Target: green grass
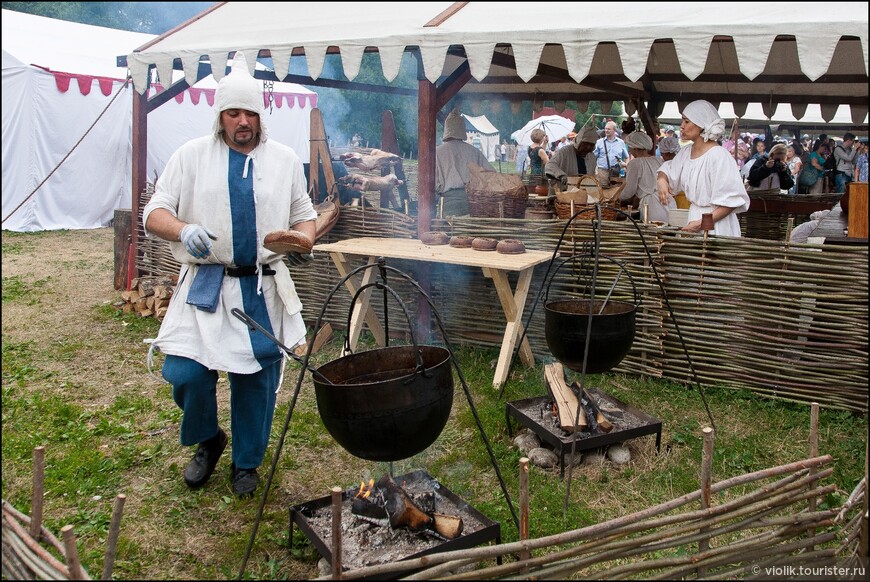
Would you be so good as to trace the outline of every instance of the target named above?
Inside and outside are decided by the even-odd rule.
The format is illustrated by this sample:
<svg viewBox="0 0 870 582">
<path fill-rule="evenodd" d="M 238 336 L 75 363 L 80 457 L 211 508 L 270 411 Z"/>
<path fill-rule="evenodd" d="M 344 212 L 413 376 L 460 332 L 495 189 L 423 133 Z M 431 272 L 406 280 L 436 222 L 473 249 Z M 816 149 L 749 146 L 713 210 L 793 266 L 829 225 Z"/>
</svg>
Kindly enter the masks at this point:
<svg viewBox="0 0 870 582">
<path fill-rule="evenodd" d="M 128 495 L 115 567 L 115 579 L 235 579 L 256 520 L 260 497 L 241 501 L 232 495 L 228 479 L 229 459 L 225 456 L 207 487 L 190 492 L 180 477 L 192 451 L 177 444 L 181 413 L 172 400 L 170 386 L 147 373 L 143 338 L 155 337 L 160 325 L 153 319 L 122 313 L 108 303 L 92 307 L 74 329 L 55 329 L 40 339 L 24 339 L 4 329 L 2 348 L 2 481 L 4 499 L 29 514 L 33 447 L 46 446 L 45 492 L 47 525 L 56 535 L 65 524 L 74 525 L 83 564 L 93 577 L 101 572 L 113 500 L 118 492 Z M 574 467 L 568 504 L 565 485 L 557 470 L 531 469 L 531 534 L 536 537 L 589 525 L 644 509 L 698 489 L 702 428 L 710 423 L 696 389 L 677 383 L 614 373 L 590 376 L 586 382 L 661 419 L 664 428 L 661 451 L 655 452 L 654 435 L 628 441 L 634 456 L 627 466 Z M 390 465 L 356 459 L 336 445 L 319 418 L 310 375 L 306 374 L 287 432 L 245 577 L 249 579 L 287 579 L 316 577 L 317 552 L 298 530 L 291 546 L 287 540 L 288 506 L 327 495 L 331 485 L 350 487 L 366 476 L 379 477 Z M 808 457 L 809 408 L 723 387 L 708 387 L 705 391 L 716 426 L 713 477 L 715 481 Z M 519 536 L 459 377 L 455 378 L 453 415 L 438 440 L 417 456 L 393 463 L 396 475 L 422 468 L 501 526 L 502 540 L 515 541 Z M 540 364 L 532 370 L 516 364 L 502 394 L 491 386 L 497 350 L 462 346 L 455 355 L 511 498 L 518 511 L 519 459 L 523 454 L 512 445 L 505 419 L 505 402 L 546 394 Z M 839 487 L 824 503 L 838 507 L 863 475 L 867 419 L 847 412 L 823 409 L 820 414 L 820 452 L 834 457 L 833 482 Z M 260 473 L 266 480 L 299 376 L 299 365 L 291 365 L 285 375 L 274 420 L 271 443 Z M 3 307 L 19 305 L 58 281 L 30 282 L 20 277 L 3 278 Z M 340 332 L 311 362 L 316 367 L 339 356 Z M 4 236 L 4 253 L 31 240 Z M 93 366 L 106 366 L 100 385 L 92 381 Z M 230 427 L 226 406 L 219 409 L 222 426 Z M 365 333 L 359 349 L 373 348 L 372 337 Z M 97 363 L 87 360 L 95 352 L 106 356 Z"/>
</svg>

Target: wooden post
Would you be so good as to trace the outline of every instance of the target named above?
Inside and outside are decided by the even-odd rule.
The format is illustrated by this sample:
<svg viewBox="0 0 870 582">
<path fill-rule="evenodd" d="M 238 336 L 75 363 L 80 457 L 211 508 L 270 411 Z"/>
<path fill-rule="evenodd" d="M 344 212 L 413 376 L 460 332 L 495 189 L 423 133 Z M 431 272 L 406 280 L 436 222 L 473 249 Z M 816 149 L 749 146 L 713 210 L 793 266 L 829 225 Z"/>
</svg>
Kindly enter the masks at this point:
<svg viewBox="0 0 870 582">
<path fill-rule="evenodd" d="M 868 556 L 868 535 L 868 491 L 867 487 L 868 481 L 868 453 L 870 453 L 870 449 L 868 449 L 868 443 L 870 443 L 870 439 L 865 440 L 865 489 L 862 506 L 862 515 L 864 516 L 861 520 L 859 535 L 858 550 L 859 556 L 861 556 L 866 560 Z"/>
<path fill-rule="evenodd" d="M 710 427 L 706 427 L 702 429 L 703 437 L 703 444 L 701 474 L 700 478 L 701 492 L 701 505 L 703 509 L 709 509 L 712 504 L 711 494 L 712 476 L 712 468 L 714 437 L 714 430 Z M 709 549 L 709 539 L 701 539 L 698 544 L 699 553 L 703 553 Z M 706 575 L 708 569 L 699 567 L 697 570 L 697 578 L 702 580 Z M 702 533 L 706 532 L 709 528 L 703 527 L 699 530 Z"/>
<path fill-rule="evenodd" d="M 66 564 L 69 570 L 70 579 L 77 580 L 82 580 L 86 579 L 78 554 L 76 544 L 76 540 L 72 525 L 66 525 L 61 530 L 65 551 Z"/>
<path fill-rule="evenodd" d="M 529 471 L 529 458 L 524 457 L 519 460 L 520 466 L 520 477 L 519 481 L 520 493 L 520 523 L 519 540 L 524 541 L 529 539 L 529 493 L 528 489 Z M 522 550 L 519 554 L 519 560 L 529 560 L 532 554 L 527 550 Z"/>
<path fill-rule="evenodd" d="M 129 255 L 131 238 L 132 220 L 132 211 L 128 209 L 115 209 L 114 214 L 113 226 L 114 232 L 114 290 L 126 290 Z"/>
<path fill-rule="evenodd" d="M 320 187 L 319 180 L 320 170 L 322 166 L 324 177 L 326 182 L 325 186 L 327 194 L 331 193 L 335 180 L 335 175 L 333 171 L 332 162 L 321 111 L 317 108 L 313 108 L 310 113 L 310 150 L 309 173 L 309 184 L 312 195 L 312 201 L 316 203 L 319 199 Z"/>
<path fill-rule="evenodd" d="M 847 225 L 849 238 L 868 238 L 868 183 L 850 182 L 847 186 L 845 196 L 847 197 L 848 213 L 848 221 Z"/>
<path fill-rule="evenodd" d="M 341 531 L 342 509 L 342 488 L 335 486 L 331 489 L 332 511 L 332 575 L 333 579 L 342 579 L 342 546 Z"/>
<path fill-rule="evenodd" d="M 130 256 L 128 265 L 127 282 L 139 276 L 136 258 L 139 254 L 139 243 L 138 236 L 140 216 L 140 196 L 145 192 L 147 183 L 147 127 L 148 102 L 147 89 L 140 95 L 137 90 L 132 93 L 132 183 Z M 126 288 L 126 280 L 123 288 Z"/>
<path fill-rule="evenodd" d="M 118 494 L 116 497 L 110 524 L 106 551 L 101 579 L 110 581 L 111 577 L 117 548 L 117 543 L 120 530 L 120 523 L 124 505 L 126 498 L 125 494 Z"/>
<path fill-rule="evenodd" d="M 29 534 L 38 542 L 41 538 L 41 530 L 43 511 L 44 489 L 44 460 L 45 446 L 36 446 L 33 451 L 33 480 L 32 503 L 32 511 Z"/>
<path fill-rule="evenodd" d="M 811 409 L 809 443 L 809 452 L 810 458 L 814 458 L 818 456 L 819 452 L 818 440 L 819 406 L 818 402 L 811 402 Z M 808 501 L 808 510 L 811 512 L 815 511 L 817 506 L 817 499 L 811 496 Z M 811 539 L 815 534 L 815 528 L 809 528 L 806 533 Z M 813 475 L 816 471 L 811 467 L 808 471 L 808 475 Z"/>
</svg>

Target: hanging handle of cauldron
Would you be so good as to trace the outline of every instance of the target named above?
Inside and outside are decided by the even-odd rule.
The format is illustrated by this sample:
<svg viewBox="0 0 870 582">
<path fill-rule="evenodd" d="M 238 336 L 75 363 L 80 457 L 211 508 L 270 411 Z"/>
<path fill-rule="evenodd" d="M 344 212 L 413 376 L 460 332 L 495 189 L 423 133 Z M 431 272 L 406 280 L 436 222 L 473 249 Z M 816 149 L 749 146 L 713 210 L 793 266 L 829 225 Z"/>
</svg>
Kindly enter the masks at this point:
<svg viewBox="0 0 870 582">
<path fill-rule="evenodd" d="M 270 340 L 289 357 L 307 368 L 312 374 L 316 375 L 325 383 L 329 385 L 334 385 L 334 383 L 312 366 L 306 364 L 305 360 L 299 356 L 292 350 L 286 346 L 277 338 L 251 317 L 238 308 L 232 308 L 231 313 L 247 325 L 252 330 L 258 331 Z"/>
<path fill-rule="evenodd" d="M 386 288 L 384 288 L 383 293 L 384 332 L 384 337 L 385 347 L 389 345 L 389 327 L 388 304 L 388 294 Z M 387 284 L 387 279 L 386 260 L 384 256 L 377 258 L 377 264 L 381 279 L 385 287 Z"/>
<path fill-rule="evenodd" d="M 419 375 L 426 377 L 431 377 L 431 373 L 426 371 L 423 361 L 422 353 L 419 347 L 409 313 L 399 295 L 389 286 L 380 281 L 377 281 L 361 286 L 354 295 L 352 299 L 347 322 L 347 329 L 351 329 L 351 320 L 354 306 L 360 295 L 366 290 L 372 287 L 383 290 L 385 298 L 388 292 L 395 298 L 406 318 L 417 362 L 415 368 L 414 373 L 405 383 L 410 383 Z M 349 353 L 349 333 L 345 341 L 345 346 Z"/>
<path fill-rule="evenodd" d="M 619 267 L 620 270 L 609 290 L 602 306 L 602 310 L 610 297 L 623 272 L 627 274 L 632 288 L 632 292 L 635 309 L 640 305 L 640 299 L 636 289 L 636 285 L 630 271 L 626 268 L 624 264 L 606 255 L 599 255 L 599 260 L 603 258 L 610 261 Z M 584 259 L 592 255 L 582 254 L 570 256 L 562 260 L 550 276 L 545 293 L 545 305 L 549 297 L 549 291 L 555 277 L 558 272 L 566 263 Z"/>
</svg>

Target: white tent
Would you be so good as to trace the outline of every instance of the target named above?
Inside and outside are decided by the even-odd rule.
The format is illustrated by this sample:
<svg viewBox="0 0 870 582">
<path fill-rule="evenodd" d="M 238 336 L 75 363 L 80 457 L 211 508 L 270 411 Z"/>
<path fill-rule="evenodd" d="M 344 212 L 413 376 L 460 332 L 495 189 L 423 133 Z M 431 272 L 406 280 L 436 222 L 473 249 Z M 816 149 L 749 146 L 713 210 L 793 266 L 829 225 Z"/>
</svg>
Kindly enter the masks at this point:
<svg viewBox="0 0 870 582">
<path fill-rule="evenodd" d="M 116 66 L 116 57 L 155 38 L 151 35 L 97 27 L 2 10 L 2 206 L 3 230 L 27 231 L 105 227 L 113 217 L 115 209 L 132 207 L 132 86 L 123 84 L 128 70 Z M 154 110 L 148 117 L 147 173 L 150 181 L 159 175 L 170 155 L 185 141 L 209 133 L 213 124 L 214 79 L 210 77 Z M 297 84 L 274 83 L 271 111 L 263 116 L 271 137 L 294 148 L 304 163 L 308 161 L 310 110 L 316 106 L 317 94 Z"/>
<path fill-rule="evenodd" d="M 488 161 L 493 162 L 499 157 L 500 134 L 498 129 L 493 125 L 485 115 L 475 116 L 469 116 L 465 114 L 461 114 L 466 124 L 466 131 L 478 135 L 481 145 L 481 149 Z"/>
</svg>

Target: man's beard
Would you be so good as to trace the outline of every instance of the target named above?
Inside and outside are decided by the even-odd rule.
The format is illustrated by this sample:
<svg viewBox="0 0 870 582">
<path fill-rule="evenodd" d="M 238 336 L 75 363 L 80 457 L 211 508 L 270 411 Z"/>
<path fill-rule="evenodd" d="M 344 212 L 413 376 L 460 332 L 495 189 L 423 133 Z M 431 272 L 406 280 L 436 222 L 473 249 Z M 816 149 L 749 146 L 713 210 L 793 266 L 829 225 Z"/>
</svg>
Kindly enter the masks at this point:
<svg viewBox="0 0 870 582">
<path fill-rule="evenodd" d="M 239 133 L 242 133 L 242 131 L 238 130 L 231 135 L 230 136 L 230 140 L 235 144 L 241 146 L 245 146 L 249 144 L 257 138 L 257 134 L 252 131 L 254 130 L 244 130 L 249 134 L 246 136 L 239 137 Z"/>
</svg>

